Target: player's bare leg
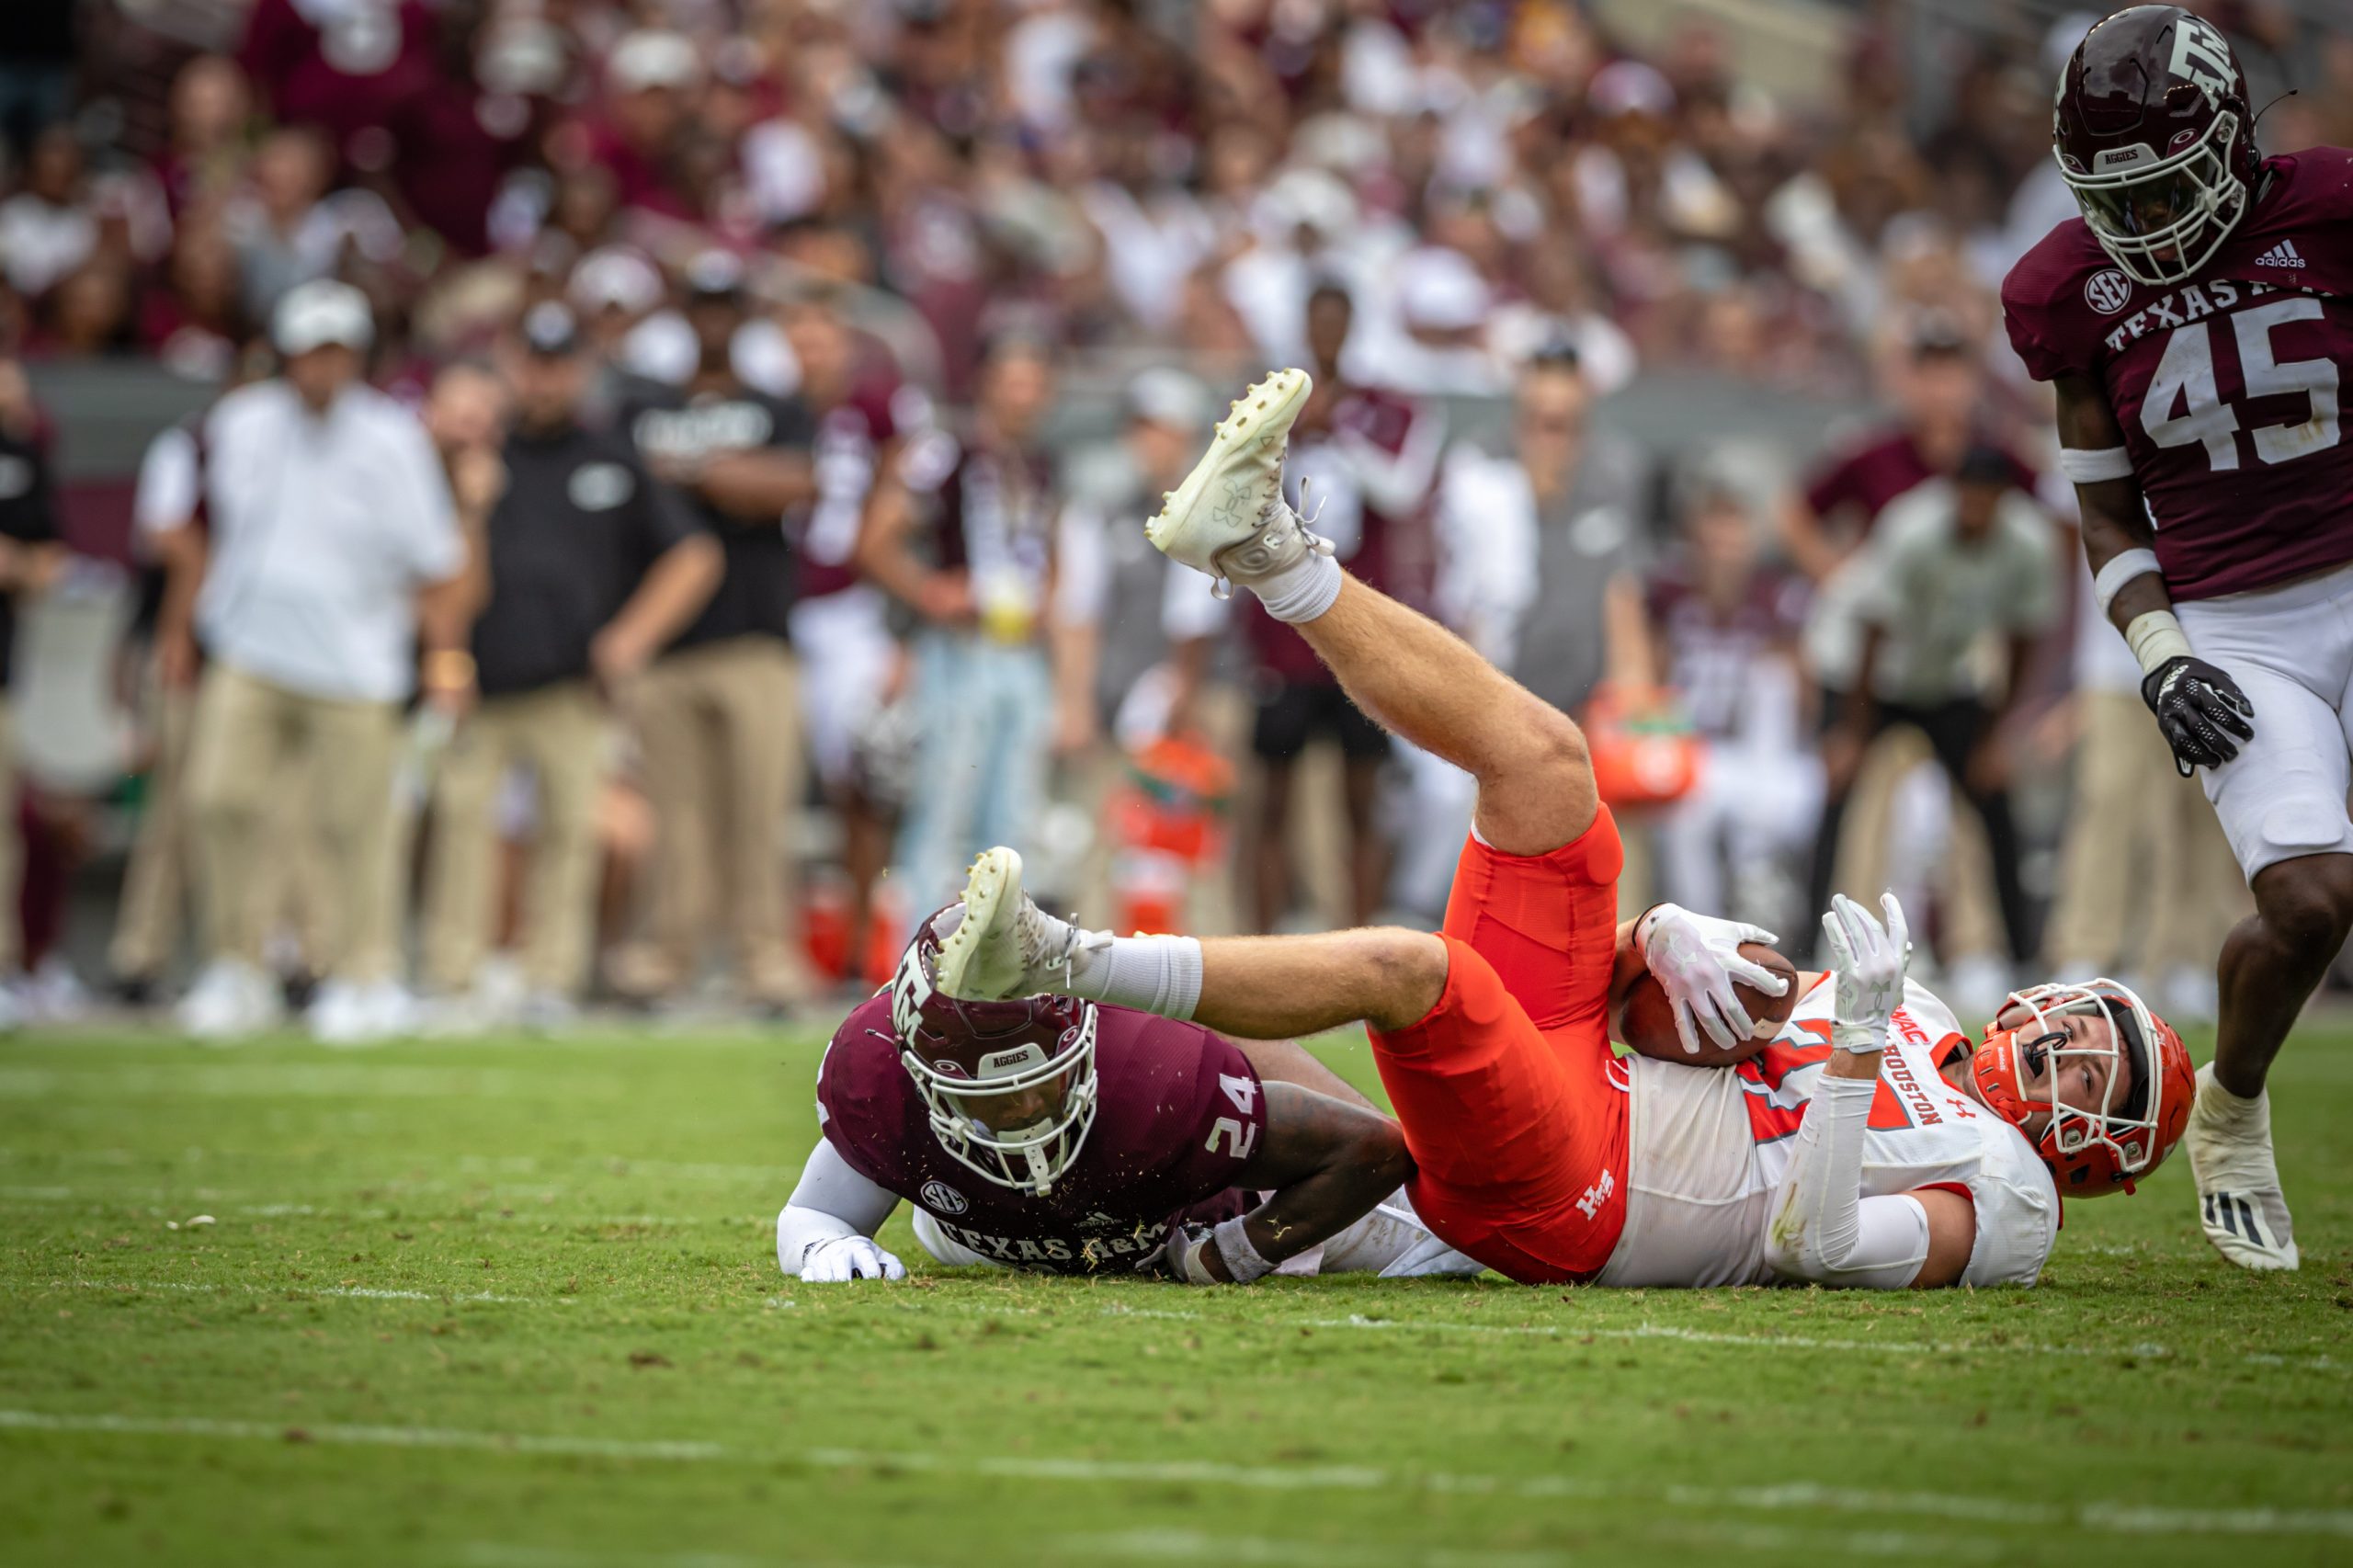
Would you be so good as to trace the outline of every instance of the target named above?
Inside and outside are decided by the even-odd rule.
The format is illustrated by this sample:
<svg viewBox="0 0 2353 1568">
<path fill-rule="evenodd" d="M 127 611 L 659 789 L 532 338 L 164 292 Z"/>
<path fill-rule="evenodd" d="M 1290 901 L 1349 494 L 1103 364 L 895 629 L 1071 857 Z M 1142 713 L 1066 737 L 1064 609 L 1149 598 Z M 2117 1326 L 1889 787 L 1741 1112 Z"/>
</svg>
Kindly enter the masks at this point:
<svg viewBox="0 0 2353 1568">
<path fill-rule="evenodd" d="M 1254 385 L 1218 427 L 1206 455 L 1146 528 L 1153 543 L 1174 560 L 1256 593 L 1274 618 L 1296 626 L 1361 709 L 1393 733 L 1472 774 L 1480 784 L 1477 827 L 1488 843 L 1508 855 L 1540 855 L 1578 838 L 1594 822 L 1598 807 L 1584 738 L 1571 720 L 1514 682 L 1438 623 L 1347 576 L 1280 495 L 1281 463 L 1287 434 L 1311 386 L 1304 372 L 1284 369 Z"/>
<path fill-rule="evenodd" d="M 999 846 L 978 857 L 968 878 L 961 920 L 943 938 L 938 967 L 939 985 L 951 996 L 987 1001 L 1046 992 L 1080 996 L 1204 1024 L 1223 1033 L 1258 1039 L 1310 1034 L 1363 1020 L 1379 1028 L 1402 1029 L 1427 1016 L 1443 995 L 1449 964 L 1444 944 L 1437 936 L 1390 927 L 1299 936 L 1212 938 L 1154 936 L 1120 937 L 1085 930 L 1041 912 L 1021 889 L 1021 857 Z"/>
<path fill-rule="evenodd" d="M 2298 858 L 2270 865 L 2252 879 L 2257 913 L 2233 929 L 2220 960 L 2221 1016 L 2214 1058 L 2199 1074 L 2199 1091 L 2184 1139 L 2200 1194 L 2201 1225 L 2210 1240 L 2230 1261 L 2255 1269 L 2294 1269 L 2300 1259 L 2273 1153 L 2266 1085 L 2268 1068 L 2353 926 L 2353 856 L 2331 854 Z"/>
<path fill-rule="evenodd" d="M 1362 1020 L 1376 1029 L 1403 1030 L 1435 1009 L 1444 991 L 1449 961 L 1443 941 L 1433 934 L 1390 927 L 1370 927 L 1314 935 L 1206 938 L 1200 940 L 1201 984 L 1191 1019 L 1223 1034 L 1258 1037 L 1313 1034 Z"/>
</svg>

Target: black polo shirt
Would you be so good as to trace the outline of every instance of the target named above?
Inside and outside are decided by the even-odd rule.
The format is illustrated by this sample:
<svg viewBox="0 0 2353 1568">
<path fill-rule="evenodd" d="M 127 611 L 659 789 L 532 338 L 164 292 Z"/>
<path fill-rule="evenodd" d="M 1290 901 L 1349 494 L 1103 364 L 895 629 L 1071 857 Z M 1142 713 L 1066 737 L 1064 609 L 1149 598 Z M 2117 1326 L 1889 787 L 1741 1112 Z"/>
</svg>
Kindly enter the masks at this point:
<svg viewBox="0 0 2353 1568">
<path fill-rule="evenodd" d="M 0 428 L 0 534 L 19 544 L 54 543 L 61 536 L 50 450 L 43 434 L 38 431 L 21 435 Z M 0 691 L 10 684 L 17 617 L 12 595 L 0 592 Z"/>
<path fill-rule="evenodd" d="M 685 389 L 640 381 L 624 389 L 620 425 L 648 459 L 660 455 L 693 460 L 717 454 L 766 449 L 807 449 L 813 444 L 815 424 L 803 403 L 740 387 L 730 393 L 690 395 Z M 698 619 L 676 642 L 679 647 L 747 635 L 788 636 L 788 615 L 797 593 L 797 565 L 783 519 L 753 520 L 728 514 L 688 494 L 686 502 L 722 543 L 726 557 L 725 578 Z"/>
<path fill-rule="evenodd" d="M 547 433 L 515 432 L 502 449 L 509 483 L 486 523 L 490 597 L 475 623 L 472 639 L 481 692 L 487 697 L 523 692 L 588 674 L 590 642 L 629 599 L 656 558 L 701 528 L 692 510 L 674 489 L 653 480 L 626 439 L 569 425 Z"/>
</svg>

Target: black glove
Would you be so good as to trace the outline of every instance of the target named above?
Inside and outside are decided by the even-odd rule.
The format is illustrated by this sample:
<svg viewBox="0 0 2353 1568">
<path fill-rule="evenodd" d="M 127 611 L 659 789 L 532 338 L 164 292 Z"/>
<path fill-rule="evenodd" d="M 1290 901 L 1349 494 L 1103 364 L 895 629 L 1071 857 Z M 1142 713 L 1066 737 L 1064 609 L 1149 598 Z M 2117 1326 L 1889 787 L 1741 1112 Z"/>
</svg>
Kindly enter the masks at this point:
<svg viewBox="0 0 2353 1568">
<path fill-rule="evenodd" d="M 2189 777 L 2197 767 L 2217 767 L 2237 756 L 2239 741 L 2252 740 L 2251 704 L 2232 677 L 2221 668 L 2192 655 L 2176 655 L 2148 674 L 2142 684 L 2143 698 L 2155 716 L 2182 777 Z"/>
</svg>

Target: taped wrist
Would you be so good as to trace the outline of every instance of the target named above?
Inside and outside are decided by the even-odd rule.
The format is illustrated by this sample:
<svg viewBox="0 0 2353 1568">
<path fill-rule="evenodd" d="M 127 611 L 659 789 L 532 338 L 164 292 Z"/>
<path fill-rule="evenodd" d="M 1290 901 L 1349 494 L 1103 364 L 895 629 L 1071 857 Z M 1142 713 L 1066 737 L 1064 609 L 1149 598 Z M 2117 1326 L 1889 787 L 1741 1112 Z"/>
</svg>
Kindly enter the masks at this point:
<svg viewBox="0 0 2353 1568">
<path fill-rule="evenodd" d="M 823 1245 L 861 1233 L 855 1226 L 835 1216 L 814 1209 L 789 1203 L 779 1213 L 778 1224 L 778 1258 L 782 1273 L 797 1278 L 812 1255 Z"/>
<path fill-rule="evenodd" d="M 2152 674 L 2174 658 L 2192 656 L 2192 649 L 2176 616 L 2169 610 L 2154 610 L 2135 618 L 2125 630 L 2125 637 L 2144 674 Z"/>
<path fill-rule="evenodd" d="M 1885 1027 L 1864 1023 L 1847 1023 L 1834 1019 L 1831 1031 L 1834 1049 L 1856 1054 L 1882 1051 L 1886 1047 Z"/>
<path fill-rule="evenodd" d="M 1217 1247 L 1233 1283 L 1249 1284 L 1271 1272 L 1276 1266 L 1261 1256 L 1248 1236 L 1244 1217 L 1236 1217 L 1219 1223 L 1211 1233 L 1211 1240 Z"/>
</svg>

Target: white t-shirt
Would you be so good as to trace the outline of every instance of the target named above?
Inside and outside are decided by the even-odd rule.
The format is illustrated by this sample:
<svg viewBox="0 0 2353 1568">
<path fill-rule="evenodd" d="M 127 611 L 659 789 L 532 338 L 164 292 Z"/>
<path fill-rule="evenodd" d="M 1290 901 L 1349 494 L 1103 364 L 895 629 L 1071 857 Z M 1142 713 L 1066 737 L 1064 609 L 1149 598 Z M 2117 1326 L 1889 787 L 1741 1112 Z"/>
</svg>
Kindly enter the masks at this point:
<svg viewBox="0 0 2353 1568">
<path fill-rule="evenodd" d="M 1858 577 L 1856 613 L 1861 623 L 1881 627 L 1883 636 L 1873 675 L 1878 696 L 1890 702 L 1932 705 L 1974 695 L 1980 687 L 1979 656 L 1987 633 L 2023 634 L 2040 631 L 2057 617 L 2063 564 L 2058 533 L 2032 500 L 2014 490 L 2001 497 L 1991 531 L 1979 541 L 1963 541 L 1958 534 L 1955 489 L 1946 481 L 1930 479 L 1887 505 L 1852 563 Z"/>
<path fill-rule="evenodd" d="M 138 474 L 133 503 L 133 532 L 143 542 L 188 525 L 197 510 L 201 482 L 201 463 L 198 442 L 188 427 L 176 424 L 158 433 L 146 448 Z"/>
<path fill-rule="evenodd" d="M 464 546 L 441 467 L 421 424 L 405 407 L 368 387 L 348 388 L 324 416 L 312 415 L 290 384 L 274 380 L 232 392 L 208 416 L 204 472 L 212 552 L 195 615 L 207 653 L 229 667 L 310 696 L 346 700 L 398 701 L 412 689 L 415 594 L 422 585 L 449 578 L 463 565 Z"/>
<path fill-rule="evenodd" d="M 1764 1251 L 1774 1195 L 1789 1167 L 1794 1136 L 1828 1054 L 1833 987 L 1826 975 L 1802 997 L 1790 1018 L 1760 1058 L 1732 1070 L 1692 1067 L 1632 1056 L 1627 1216 L 1621 1239 L 1597 1281 L 1601 1285 L 1710 1287 L 1771 1283 Z M 1922 985 L 1910 982 L 1892 1028 L 1864 1147 L 1861 1196 L 1889 1196 L 1941 1185 L 1967 1192 L 1975 1209 L 1975 1237 L 1962 1284 L 2034 1283 L 2058 1233 L 2060 1208 L 2054 1181 L 2022 1132 L 1943 1080 L 1934 1059 L 1962 1033 L 1949 1009 Z"/>
</svg>

